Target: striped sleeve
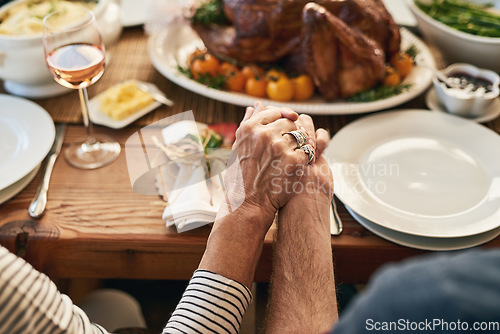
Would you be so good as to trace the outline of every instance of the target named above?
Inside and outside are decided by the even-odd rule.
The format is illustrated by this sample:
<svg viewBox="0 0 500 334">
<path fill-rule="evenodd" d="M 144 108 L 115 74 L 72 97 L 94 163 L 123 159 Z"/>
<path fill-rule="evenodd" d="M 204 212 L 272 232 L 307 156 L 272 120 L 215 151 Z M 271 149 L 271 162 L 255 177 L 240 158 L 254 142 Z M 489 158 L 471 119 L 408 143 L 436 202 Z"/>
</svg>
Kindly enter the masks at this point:
<svg viewBox="0 0 500 334">
<path fill-rule="evenodd" d="M 30 265 L 22 259 L 9 252 L 6 248 L 0 246 L 0 333 L 14 334 L 19 333 L 29 333 L 33 334 L 44 333 L 57 333 L 107 334 L 106 330 L 98 325 L 92 324 L 83 311 L 73 304 L 69 297 L 60 293 L 54 283 L 45 275 L 37 271 Z"/>
<path fill-rule="evenodd" d="M 197 270 L 190 281 L 180 301 L 164 329 L 162 334 L 181 333 L 238 333 L 243 316 L 252 299 L 251 293 L 247 287 L 240 283 L 217 274 L 203 270 Z"/>
</svg>

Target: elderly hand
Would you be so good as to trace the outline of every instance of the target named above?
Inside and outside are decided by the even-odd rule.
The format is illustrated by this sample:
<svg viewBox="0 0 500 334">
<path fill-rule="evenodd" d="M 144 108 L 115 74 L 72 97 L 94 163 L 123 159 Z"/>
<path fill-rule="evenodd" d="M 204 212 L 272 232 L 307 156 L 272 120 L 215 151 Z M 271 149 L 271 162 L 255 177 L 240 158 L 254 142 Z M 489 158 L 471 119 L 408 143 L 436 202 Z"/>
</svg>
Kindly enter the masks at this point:
<svg viewBox="0 0 500 334">
<path fill-rule="evenodd" d="M 236 133 L 236 140 L 233 146 L 233 156 L 228 165 L 225 177 L 225 184 L 227 192 L 227 200 L 219 212 L 218 217 L 239 209 L 243 210 L 257 208 L 267 222 L 265 228 L 268 229 L 277 210 L 285 204 L 291 196 L 294 185 L 300 182 L 304 169 L 308 164 L 308 156 L 301 150 L 296 149 L 297 143 L 293 136 L 284 134 L 293 130 L 298 130 L 295 121 L 300 117 L 288 108 L 264 107 L 260 104 L 256 104 L 255 108 L 247 108 L 246 114 Z"/>
</svg>

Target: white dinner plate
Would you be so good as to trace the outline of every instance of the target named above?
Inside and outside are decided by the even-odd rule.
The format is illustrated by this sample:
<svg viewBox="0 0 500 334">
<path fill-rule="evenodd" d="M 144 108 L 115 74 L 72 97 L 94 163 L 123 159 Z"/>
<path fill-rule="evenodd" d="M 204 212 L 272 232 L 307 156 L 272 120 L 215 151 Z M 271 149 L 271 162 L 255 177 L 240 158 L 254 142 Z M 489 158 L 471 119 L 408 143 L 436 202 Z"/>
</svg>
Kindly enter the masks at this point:
<svg viewBox="0 0 500 334">
<path fill-rule="evenodd" d="M 55 137 L 55 129 L 53 121 L 47 111 L 37 104 L 29 100 L 4 94 L 0 94 L 0 191 L 18 181 L 32 171 L 44 158 L 50 149 Z"/>
<path fill-rule="evenodd" d="M 0 204 L 1 204 L 7 201 L 16 195 L 20 192 L 27 186 L 28 186 L 33 179 L 36 175 L 41 165 L 37 165 L 35 169 L 30 172 L 25 176 L 18 181 L 9 186 L 2 190 L 0 190 Z"/>
<path fill-rule="evenodd" d="M 410 27 L 417 27 L 417 22 L 415 16 L 413 15 L 405 1 L 395 0 L 382 0 L 385 6 L 388 11 L 392 16 L 395 22 L 399 25 Z"/>
<path fill-rule="evenodd" d="M 500 226 L 500 136 L 493 131 L 474 122 L 446 114 L 422 110 L 402 110 L 366 116 L 349 124 L 335 134 L 324 153 L 334 173 L 336 195 L 341 201 L 360 215 L 384 227 L 409 234 L 431 237 L 464 237 L 489 231 Z"/>
<path fill-rule="evenodd" d="M 245 106 L 253 105 L 257 101 L 262 101 L 266 104 L 270 104 L 289 107 L 299 112 L 306 112 L 310 114 L 349 114 L 362 113 L 386 109 L 402 104 L 414 98 L 424 92 L 432 82 L 432 72 L 424 67 L 416 66 L 404 81 L 412 86 L 398 95 L 372 102 L 360 103 L 340 101 L 336 102 L 327 102 L 319 97 L 315 97 L 305 102 L 288 102 L 284 103 L 267 99 L 256 98 L 246 94 L 224 91 L 211 88 L 187 77 L 178 70 L 178 64 L 185 68 L 188 56 L 197 48 L 204 48 L 204 44 L 195 32 L 189 26 L 185 25 L 175 30 L 165 30 L 149 37 L 148 48 L 150 57 L 155 68 L 168 79 L 180 86 L 199 94 L 218 100 L 236 105 Z M 413 45 L 419 50 L 418 57 L 418 63 L 435 68 L 435 61 L 430 51 L 424 43 L 406 29 L 401 29 L 402 41 L 402 51 Z"/>
<path fill-rule="evenodd" d="M 479 123 L 483 123 L 491 121 L 497 118 L 500 114 L 500 99 L 496 98 L 493 102 L 481 116 L 466 118 L 468 117 L 463 117 L 465 118 Z M 435 89 L 432 87 L 426 95 L 426 104 L 431 110 L 439 112 L 447 113 L 445 106 L 440 102 L 437 96 Z"/>
<path fill-rule="evenodd" d="M 96 124 L 103 125 L 112 128 L 117 129 L 122 128 L 130 124 L 136 120 L 152 111 L 157 108 L 162 104 L 154 100 L 152 103 L 129 116 L 121 120 L 116 120 L 111 118 L 99 110 L 100 106 L 99 98 L 102 93 L 92 98 L 89 102 L 89 116 L 92 122 Z M 149 90 L 153 93 L 164 95 L 164 93 L 158 89 L 156 85 L 146 82 L 136 81 L 149 87 Z"/>
<path fill-rule="evenodd" d="M 413 248 L 434 251 L 447 251 L 464 249 L 480 245 L 490 241 L 497 237 L 500 233 L 500 228 L 493 229 L 493 230 L 471 236 L 455 238 L 439 238 L 425 237 L 408 234 L 403 233 L 386 228 L 370 221 L 354 212 L 353 210 L 346 206 L 347 211 L 352 215 L 354 219 L 364 227 L 373 233 L 387 240 L 400 245 Z"/>
</svg>

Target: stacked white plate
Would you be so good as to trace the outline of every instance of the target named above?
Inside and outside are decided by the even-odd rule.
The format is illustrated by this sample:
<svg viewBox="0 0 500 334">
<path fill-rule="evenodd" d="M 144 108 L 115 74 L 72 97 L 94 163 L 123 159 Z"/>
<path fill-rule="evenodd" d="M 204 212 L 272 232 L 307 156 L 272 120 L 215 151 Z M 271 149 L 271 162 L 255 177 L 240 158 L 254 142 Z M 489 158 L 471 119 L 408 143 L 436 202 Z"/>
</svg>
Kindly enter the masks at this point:
<svg viewBox="0 0 500 334">
<path fill-rule="evenodd" d="M 448 250 L 472 247 L 486 242 L 496 237 L 500 232 L 500 135 L 477 123 L 450 115 L 422 110 L 402 110 L 375 114 L 356 120 L 339 131 L 332 139 L 325 153 L 334 174 L 336 195 L 346 206 L 358 222 L 379 236 L 399 244 L 415 248 L 435 250 Z"/>
<path fill-rule="evenodd" d="M 0 94 L 0 204 L 10 199 L 27 186 L 35 176 L 39 168 L 40 164 L 50 149 L 55 137 L 55 129 L 53 121 L 50 115 L 41 107 L 37 104 L 25 99 L 4 94 Z"/>
</svg>

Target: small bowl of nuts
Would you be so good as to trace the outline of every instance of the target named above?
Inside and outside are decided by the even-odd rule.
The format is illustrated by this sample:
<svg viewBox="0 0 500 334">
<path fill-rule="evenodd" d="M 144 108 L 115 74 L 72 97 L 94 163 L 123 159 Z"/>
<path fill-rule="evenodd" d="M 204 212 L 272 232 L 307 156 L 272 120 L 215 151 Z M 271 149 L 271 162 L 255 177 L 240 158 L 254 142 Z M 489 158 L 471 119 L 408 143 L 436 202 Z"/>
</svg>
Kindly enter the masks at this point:
<svg viewBox="0 0 500 334">
<path fill-rule="evenodd" d="M 499 90 L 500 78 L 498 74 L 490 70 L 482 69 L 472 65 L 463 63 L 455 63 L 440 71 L 442 75 L 435 75 L 433 79 L 433 84 L 438 98 L 445 108 L 447 112 L 461 116 L 471 118 L 482 116 L 499 96 Z"/>
</svg>

